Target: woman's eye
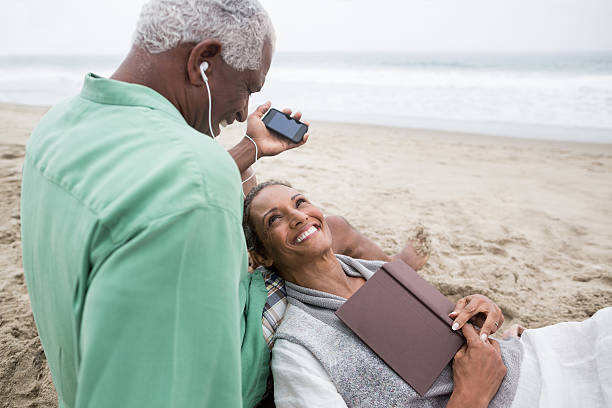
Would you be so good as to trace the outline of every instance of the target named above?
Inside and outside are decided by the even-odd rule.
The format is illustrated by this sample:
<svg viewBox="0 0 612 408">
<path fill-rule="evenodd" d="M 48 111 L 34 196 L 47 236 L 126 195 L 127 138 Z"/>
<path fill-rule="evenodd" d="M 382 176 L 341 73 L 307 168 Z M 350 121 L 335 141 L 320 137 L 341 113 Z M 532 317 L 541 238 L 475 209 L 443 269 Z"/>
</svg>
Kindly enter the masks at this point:
<svg viewBox="0 0 612 408">
<path fill-rule="evenodd" d="M 273 224 L 273 222 L 279 218 L 281 217 L 278 215 L 273 215 L 268 218 L 268 224 L 269 226 Z"/>
<path fill-rule="evenodd" d="M 301 198 L 296 200 L 296 207 L 299 207 L 302 203 L 306 203 L 307 201 L 305 199 Z"/>
</svg>

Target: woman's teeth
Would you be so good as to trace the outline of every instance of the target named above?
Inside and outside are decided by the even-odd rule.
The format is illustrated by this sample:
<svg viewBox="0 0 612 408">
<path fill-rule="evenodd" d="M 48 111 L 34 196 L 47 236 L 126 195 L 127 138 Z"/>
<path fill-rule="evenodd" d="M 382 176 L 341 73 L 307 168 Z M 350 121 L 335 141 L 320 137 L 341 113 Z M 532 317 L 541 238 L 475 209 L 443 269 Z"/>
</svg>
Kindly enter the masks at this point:
<svg viewBox="0 0 612 408">
<path fill-rule="evenodd" d="M 315 226 L 311 226 L 310 228 L 301 234 L 296 238 L 296 243 L 298 243 L 298 244 L 305 240 L 306 238 L 318 230 L 317 229 Z"/>
</svg>

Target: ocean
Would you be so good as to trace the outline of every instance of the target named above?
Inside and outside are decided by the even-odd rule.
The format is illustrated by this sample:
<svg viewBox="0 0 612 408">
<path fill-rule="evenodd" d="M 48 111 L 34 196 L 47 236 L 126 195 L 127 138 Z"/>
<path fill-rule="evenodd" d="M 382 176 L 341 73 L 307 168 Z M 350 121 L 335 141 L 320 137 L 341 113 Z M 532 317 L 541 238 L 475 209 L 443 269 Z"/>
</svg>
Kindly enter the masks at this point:
<svg viewBox="0 0 612 408">
<path fill-rule="evenodd" d="M 516 137 L 612 143 L 612 53 L 548 54 L 467 54 L 463 53 L 411 54 L 280 53 L 275 54 L 263 91 L 251 97 L 251 109 L 269 99 L 276 108 L 290 107 L 300 109 L 308 119 L 471 132 Z M 85 73 L 92 72 L 105 76 L 110 75 L 121 60 L 121 56 L 0 56 L 0 102 L 49 105 L 78 93 Z"/>
</svg>

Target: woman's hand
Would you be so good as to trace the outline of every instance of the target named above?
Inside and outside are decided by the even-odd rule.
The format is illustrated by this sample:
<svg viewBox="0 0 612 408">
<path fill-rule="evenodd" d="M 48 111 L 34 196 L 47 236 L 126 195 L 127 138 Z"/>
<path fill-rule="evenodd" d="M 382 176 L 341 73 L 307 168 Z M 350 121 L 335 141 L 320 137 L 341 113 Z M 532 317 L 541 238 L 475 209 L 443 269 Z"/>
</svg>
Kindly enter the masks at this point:
<svg viewBox="0 0 612 408">
<path fill-rule="evenodd" d="M 502 360 L 499 344 L 494 340 L 481 341 L 474 327 L 470 324 L 464 324 L 462 331 L 467 342 L 456 354 L 453 361 L 453 377 L 454 387 L 447 408 L 458 407 L 468 407 L 472 408 L 487 407 L 499 388 L 507 370 Z"/>
<path fill-rule="evenodd" d="M 307 140 L 309 135 L 305 134 L 303 140 L 299 143 L 295 143 L 283 137 L 278 136 L 269 131 L 263 122 L 262 118 L 272 105 L 269 101 L 258 107 L 247 119 L 247 135 L 252 138 L 258 147 L 258 158 L 265 156 L 273 156 L 290 149 L 302 146 Z M 297 111 L 293 116 L 294 119 L 301 120 L 302 114 Z M 281 111 L 291 116 L 292 111 L 286 108 Z M 308 121 L 303 123 L 309 125 Z"/>
<path fill-rule="evenodd" d="M 503 324 L 504 318 L 500 308 L 490 299 L 483 295 L 476 294 L 465 297 L 457 301 L 454 311 L 449 314 L 449 317 L 454 319 L 452 329 L 457 330 L 463 327 L 470 319 L 476 325 L 481 327 L 480 334 L 480 339 L 484 342 L 490 334 L 495 333 L 499 327 Z"/>
</svg>

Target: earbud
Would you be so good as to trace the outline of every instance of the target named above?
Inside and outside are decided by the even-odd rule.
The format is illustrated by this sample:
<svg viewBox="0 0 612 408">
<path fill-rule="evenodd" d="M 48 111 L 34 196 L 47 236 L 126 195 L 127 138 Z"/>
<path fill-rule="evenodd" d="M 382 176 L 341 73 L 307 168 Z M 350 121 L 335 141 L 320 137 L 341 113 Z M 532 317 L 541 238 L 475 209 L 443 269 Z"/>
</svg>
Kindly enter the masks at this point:
<svg viewBox="0 0 612 408">
<path fill-rule="evenodd" d="M 209 65 L 208 62 L 204 61 L 205 62 L 202 62 L 200 66 L 200 70 L 202 77 L 202 79 L 206 82 L 208 82 L 208 79 L 206 74 L 206 70 L 207 70 Z"/>
<path fill-rule="evenodd" d="M 212 126 L 212 98 L 209 85 L 208 80 L 206 73 L 207 68 L 209 67 L 209 62 L 203 61 L 200 65 L 200 72 L 206 88 L 208 97 L 208 118 L 210 138 L 211 136 L 214 140 L 215 137 Z"/>
</svg>

